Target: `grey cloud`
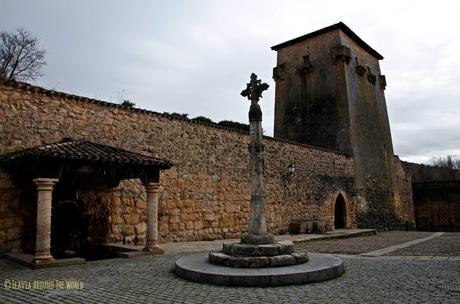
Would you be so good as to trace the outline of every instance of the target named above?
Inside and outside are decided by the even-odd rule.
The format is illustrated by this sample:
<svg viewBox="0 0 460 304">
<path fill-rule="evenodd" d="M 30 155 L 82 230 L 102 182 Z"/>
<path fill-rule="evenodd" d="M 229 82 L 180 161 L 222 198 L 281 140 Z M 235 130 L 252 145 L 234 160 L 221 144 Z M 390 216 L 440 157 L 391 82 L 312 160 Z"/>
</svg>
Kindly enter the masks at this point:
<svg viewBox="0 0 460 304">
<path fill-rule="evenodd" d="M 332 3 L 297 1 L 284 2 L 267 0 L 263 1 L 91 1 L 44 1 L 4 0 L 0 12 L 3 29 L 10 30 L 22 25 L 39 37 L 43 47 L 48 50 L 46 75 L 36 83 L 47 87 L 96 98 L 116 101 L 117 92 L 125 90 L 129 98 L 139 106 L 158 111 L 189 113 L 191 117 L 203 115 L 216 121 L 225 119 L 246 122 L 248 103 L 239 95 L 252 71 L 271 86 L 261 103 L 264 114 L 263 126 L 268 136 L 273 133 L 274 83 L 271 78 L 272 67 L 276 64 L 276 53 L 270 50 L 270 46 L 342 20 L 367 42 L 386 57 L 382 62 L 382 73 L 387 75 L 388 85 L 386 93 L 395 151 L 403 158 L 419 160 L 460 150 L 460 140 L 458 136 L 460 109 L 458 105 L 460 94 L 460 61 L 457 54 L 460 50 L 460 22 L 455 13 L 460 9 L 455 2 L 437 6 L 422 0 L 416 5 L 399 1 L 388 2 L 376 9 L 365 1 L 349 6 L 340 1 Z"/>
</svg>

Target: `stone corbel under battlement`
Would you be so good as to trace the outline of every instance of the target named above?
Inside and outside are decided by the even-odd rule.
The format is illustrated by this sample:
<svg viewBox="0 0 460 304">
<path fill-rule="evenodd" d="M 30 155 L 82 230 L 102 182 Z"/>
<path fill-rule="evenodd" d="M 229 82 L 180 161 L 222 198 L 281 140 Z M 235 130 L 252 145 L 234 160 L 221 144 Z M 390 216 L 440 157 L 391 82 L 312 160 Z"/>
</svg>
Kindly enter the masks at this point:
<svg viewBox="0 0 460 304">
<path fill-rule="evenodd" d="M 355 68 L 357 74 L 362 77 L 363 76 L 366 74 L 366 70 L 368 72 L 366 77 L 369 83 L 375 85 L 378 76 L 380 85 L 382 86 L 382 82 L 381 78 L 383 77 L 383 84 L 384 82 L 386 86 L 385 77 L 382 75 L 375 75 L 371 72 L 369 67 L 367 67 L 367 68 L 361 65 L 357 64 Z M 381 88 L 384 89 L 384 87 Z"/>
<path fill-rule="evenodd" d="M 360 65 L 356 65 L 355 69 L 358 75 L 360 76 L 364 76 L 365 72 L 366 72 L 366 68 L 364 66 Z"/>
<path fill-rule="evenodd" d="M 286 65 L 283 63 L 273 68 L 273 77 L 274 81 L 278 81 L 286 79 L 284 78 L 286 71 Z"/>
<path fill-rule="evenodd" d="M 374 85 L 375 85 L 377 77 L 374 74 L 370 73 L 369 73 L 367 77 L 369 83 L 370 83 Z"/>
<path fill-rule="evenodd" d="M 333 60 L 338 61 L 346 62 L 348 64 L 351 60 L 352 56 L 351 55 L 351 49 L 343 45 L 339 45 L 332 48 L 332 56 Z"/>
<path fill-rule="evenodd" d="M 387 84 L 385 75 L 378 75 L 378 78 L 380 86 L 381 89 L 384 90 L 386 89 Z"/>
</svg>

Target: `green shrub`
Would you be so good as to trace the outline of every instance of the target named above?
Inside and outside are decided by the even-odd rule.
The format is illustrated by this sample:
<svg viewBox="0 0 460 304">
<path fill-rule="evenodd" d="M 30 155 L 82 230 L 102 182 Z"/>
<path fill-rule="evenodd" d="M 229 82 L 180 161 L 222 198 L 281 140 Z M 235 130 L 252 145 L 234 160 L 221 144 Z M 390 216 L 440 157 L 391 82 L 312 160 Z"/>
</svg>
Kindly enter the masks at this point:
<svg viewBox="0 0 460 304">
<path fill-rule="evenodd" d="M 248 132 L 250 127 L 248 124 L 245 124 L 237 122 L 225 120 L 223 121 L 221 121 L 217 124 L 219 125 L 226 128 L 242 130 Z"/>
<path fill-rule="evenodd" d="M 210 124 L 217 124 L 215 123 L 210 119 L 206 117 L 202 116 L 199 116 L 192 119 L 194 121 Z"/>
</svg>

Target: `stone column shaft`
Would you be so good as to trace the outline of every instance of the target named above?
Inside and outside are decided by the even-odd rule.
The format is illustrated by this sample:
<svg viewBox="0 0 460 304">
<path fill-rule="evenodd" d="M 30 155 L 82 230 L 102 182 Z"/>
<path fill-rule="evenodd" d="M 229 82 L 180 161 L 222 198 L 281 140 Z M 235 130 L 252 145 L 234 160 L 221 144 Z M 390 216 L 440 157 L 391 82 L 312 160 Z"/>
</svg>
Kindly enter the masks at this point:
<svg viewBox="0 0 460 304">
<path fill-rule="evenodd" d="M 145 184 L 146 189 L 147 193 L 147 228 L 146 245 L 144 251 L 151 252 L 155 254 L 162 254 L 165 252 L 159 247 L 158 232 L 158 199 L 159 183 L 150 182 Z"/>
<path fill-rule="evenodd" d="M 246 89 L 241 92 L 241 95 L 248 98 L 251 102 L 249 111 L 250 133 L 251 142 L 249 146 L 250 156 L 251 199 L 250 206 L 248 229 L 248 233 L 241 236 L 241 242 L 248 244 L 268 244 L 273 242 L 273 236 L 267 233 L 264 206 L 264 198 L 263 173 L 264 169 L 262 135 L 262 112 L 258 101 L 262 96 L 262 92 L 268 89 L 269 85 L 258 80 L 256 74 L 252 73 L 250 77 L 251 81 L 247 85 Z"/>
<path fill-rule="evenodd" d="M 263 172 L 263 165 L 264 167 L 262 152 L 263 154 L 262 135 L 262 128 L 260 120 L 250 120 L 250 134 L 251 138 L 250 151 L 250 162 L 251 184 L 251 195 L 250 212 L 248 232 L 250 234 L 262 235 L 266 234 L 266 223 L 264 213 Z"/>
<path fill-rule="evenodd" d="M 54 185 L 58 182 L 58 179 L 44 178 L 38 178 L 33 180 L 37 187 L 38 196 L 37 205 L 36 247 L 33 262 L 37 264 L 44 262 L 52 261 L 53 257 L 51 254 L 51 221 L 52 199 L 52 193 Z"/>
</svg>

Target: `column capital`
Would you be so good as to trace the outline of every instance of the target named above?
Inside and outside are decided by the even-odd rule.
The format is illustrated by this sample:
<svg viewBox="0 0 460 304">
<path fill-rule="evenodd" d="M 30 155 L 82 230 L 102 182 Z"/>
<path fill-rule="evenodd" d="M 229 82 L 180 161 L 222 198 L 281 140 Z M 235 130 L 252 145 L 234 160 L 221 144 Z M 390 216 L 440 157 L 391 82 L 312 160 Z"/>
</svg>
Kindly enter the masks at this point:
<svg viewBox="0 0 460 304">
<path fill-rule="evenodd" d="M 156 182 L 145 182 L 144 185 L 146 189 L 147 193 L 157 192 L 159 191 L 160 183 Z"/>
<path fill-rule="evenodd" d="M 40 190 L 52 190 L 54 185 L 60 180 L 56 178 L 37 178 L 32 181 L 37 185 L 37 189 Z"/>
</svg>

